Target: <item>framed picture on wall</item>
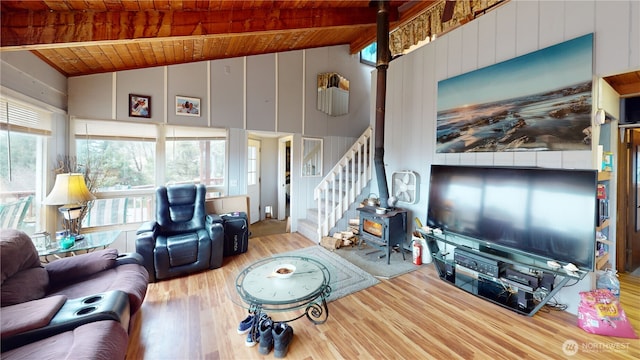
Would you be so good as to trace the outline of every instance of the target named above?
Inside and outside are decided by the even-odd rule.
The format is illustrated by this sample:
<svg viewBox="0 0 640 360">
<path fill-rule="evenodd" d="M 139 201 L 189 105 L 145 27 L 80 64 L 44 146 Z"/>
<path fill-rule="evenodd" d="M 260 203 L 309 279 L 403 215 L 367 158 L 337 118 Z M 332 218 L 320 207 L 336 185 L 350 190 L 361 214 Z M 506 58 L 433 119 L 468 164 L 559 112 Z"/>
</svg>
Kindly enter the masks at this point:
<svg viewBox="0 0 640 360">
<path fill-rule="evenodd" d="M 129 94 L 129 117 L 134 117 L 151 118 L 151 97 L 149 96 L 143 95 Z"/>
<path fill-rule="evenodd" d="M 196 98 L 181 96 L 176 96 L 176 115 L 187 116 L 195 116 L 200 117 L 200 99 Z"/>
</svg>

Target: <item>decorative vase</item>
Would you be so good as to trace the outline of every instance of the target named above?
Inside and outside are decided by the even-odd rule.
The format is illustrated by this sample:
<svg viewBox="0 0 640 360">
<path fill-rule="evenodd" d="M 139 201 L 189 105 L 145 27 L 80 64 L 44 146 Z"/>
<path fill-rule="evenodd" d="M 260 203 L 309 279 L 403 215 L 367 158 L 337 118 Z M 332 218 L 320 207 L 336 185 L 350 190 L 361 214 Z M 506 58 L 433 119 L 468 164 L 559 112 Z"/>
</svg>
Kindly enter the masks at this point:
<svg viewBox="0 0 640 360">
<path fill-rule="evenodd" d="M 63 249 L 68 249 L 74 246 L 75 242 L 75 236 L 71 235 L 67 235 L 60 240 L 60 248 Z"/>
</svg>

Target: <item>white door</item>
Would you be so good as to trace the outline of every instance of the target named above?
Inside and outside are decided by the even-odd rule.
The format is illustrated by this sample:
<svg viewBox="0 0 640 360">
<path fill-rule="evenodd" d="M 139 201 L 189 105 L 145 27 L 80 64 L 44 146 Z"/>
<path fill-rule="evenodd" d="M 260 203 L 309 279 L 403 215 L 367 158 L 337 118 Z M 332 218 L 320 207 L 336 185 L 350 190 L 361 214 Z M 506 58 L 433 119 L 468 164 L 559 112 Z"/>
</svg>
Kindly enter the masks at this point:
<svg viewBox="0 0 640 360">
<path fill-rule="evenodd" d="M 249 139 L 248 142 L 248 150 L 247 169 L 248 173 L 247 184 L 247 192 L 250 199 L 250 223 L 253 224 L 261 219 L 260 208 L 260 150 L 261 144 L 259 140 Z"/>
<path fill-rule="evenodd" d="M 291 147 L 293 136 L 287 136 L 279 139 L 279 143 L 278 174 L 278 217 L 277 215 L 278 220 L 285 220 L 289 215 L 288 213 L 291 187 L 290 178 L 291 154 Z"/>
</svg>

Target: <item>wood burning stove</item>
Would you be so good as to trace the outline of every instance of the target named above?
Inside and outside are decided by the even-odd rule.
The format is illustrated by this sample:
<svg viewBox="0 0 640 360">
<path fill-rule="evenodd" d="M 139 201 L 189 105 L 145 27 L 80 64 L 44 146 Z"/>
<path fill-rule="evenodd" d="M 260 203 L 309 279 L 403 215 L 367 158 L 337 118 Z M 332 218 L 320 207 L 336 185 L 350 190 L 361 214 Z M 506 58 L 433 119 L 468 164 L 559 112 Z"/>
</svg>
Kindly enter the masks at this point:
<svg viewBox="0 0 640 360">
<path fill-rule="evenodd" d="M 399 208 L 392 209 L 383 214 L 378 214 L 375 207 L 367 206 L 358 208 L 360 221 L 359 230 L 360 240 L 364 240 L 367 244 L 386 252 L 387 262 L 390 265 L 390 257 L 392 249 L 397 246 L 402 253 L 403 259 L 405 259 L 403 245 L 406 239 L 407 219 L 407 211 Z"/>
</svg>

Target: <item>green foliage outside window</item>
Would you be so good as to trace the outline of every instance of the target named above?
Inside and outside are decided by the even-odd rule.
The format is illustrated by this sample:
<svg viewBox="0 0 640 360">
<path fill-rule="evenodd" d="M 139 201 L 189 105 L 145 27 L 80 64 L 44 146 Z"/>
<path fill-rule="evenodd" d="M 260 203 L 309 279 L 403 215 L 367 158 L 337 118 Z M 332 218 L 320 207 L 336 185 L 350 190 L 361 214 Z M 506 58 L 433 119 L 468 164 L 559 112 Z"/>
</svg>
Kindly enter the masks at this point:
<svg viewBox="0 0 640 360">
<path fill-rule="evenodd" d="M 76 140 L 78 162 L 80 166 L 86 166 L 100 175 L 100 187 L 98 191 L 114 190 L 147 187 L 154 187 L 155 171 L 155 142 L 88 139 L 90 140 Z"/>
<path fill-rule="evenodd" d="M 0 131 L 0 188 L 4 192 L 35 192 L 36 182 L 36 164 L 39 136 L 14 132 Z M 11 145 L 11 152 L 9 152 L 9 142 Z"/>
</svg>

